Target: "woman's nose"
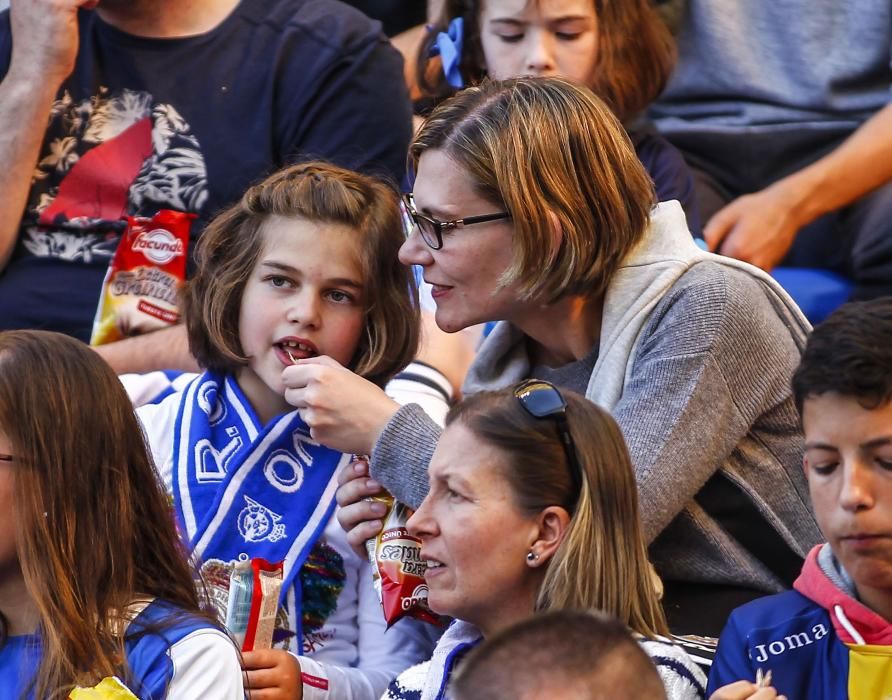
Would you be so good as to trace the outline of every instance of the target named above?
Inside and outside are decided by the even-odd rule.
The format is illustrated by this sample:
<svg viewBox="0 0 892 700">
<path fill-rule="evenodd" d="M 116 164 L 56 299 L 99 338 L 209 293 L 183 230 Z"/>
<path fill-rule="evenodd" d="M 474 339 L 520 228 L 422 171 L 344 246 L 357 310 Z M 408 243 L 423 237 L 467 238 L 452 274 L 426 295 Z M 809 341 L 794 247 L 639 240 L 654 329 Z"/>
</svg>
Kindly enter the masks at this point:
<svg viewBox="0 0 892 700">
<path fill-rule="evenodd" d="M 423 240 L 417 228 L 418 227 L 414 227 L 400 248 L 398 253 L 398 257 L 401 263 L 405 265 L 418 265 L 425 266 L 430 264 L 433 260 L 431 249 Z"/>
<path fill-rule="evenodd" d="M 433 534 L 435 529 L 435 524 L 430 516 L 430 510 L 427 497 L 419 507 L 407 521 L 407 528 L 411 536 L 419 538 L 427 537 Z"/>
</svg>

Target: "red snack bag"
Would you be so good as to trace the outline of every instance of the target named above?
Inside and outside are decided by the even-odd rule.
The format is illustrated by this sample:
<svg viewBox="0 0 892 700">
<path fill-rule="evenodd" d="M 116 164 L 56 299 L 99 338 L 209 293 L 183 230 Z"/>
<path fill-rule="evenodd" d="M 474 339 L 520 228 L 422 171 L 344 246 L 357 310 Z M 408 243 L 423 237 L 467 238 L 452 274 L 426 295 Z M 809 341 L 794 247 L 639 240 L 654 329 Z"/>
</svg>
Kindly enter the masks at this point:
<svg viewBox="0 0 892 700">
<path fill-rule="evenodd" d="M 427 564 L 420 558 L 421 541 L 409 534 L 406 524 L 413 511 L 401 503 L 397 502 L 388 494 L 372 498 L 388 506 L 382 530 L 376 537 L 368 540 L 366 546 L 373 573 L 375 587 L 379 595 L 388 627 L 404 617 L 412 617 L 434 624 L 439 624 L 439 617 L 430 610 L 427 604 L 428 588 L 424 578 Z"/>
<path fill-rule="evenodd" d="M 186 279 L 186 259 L 191 223 L 197 215 L 162 209 L 153 218 L 127 217 L 128 225 L 106 274 L 90 340 L 92 346 L 120 340 L 125 337 L 149 332 L 175 324 L 179 318 L 178 304 L 179 294 Z"/>
</svg>

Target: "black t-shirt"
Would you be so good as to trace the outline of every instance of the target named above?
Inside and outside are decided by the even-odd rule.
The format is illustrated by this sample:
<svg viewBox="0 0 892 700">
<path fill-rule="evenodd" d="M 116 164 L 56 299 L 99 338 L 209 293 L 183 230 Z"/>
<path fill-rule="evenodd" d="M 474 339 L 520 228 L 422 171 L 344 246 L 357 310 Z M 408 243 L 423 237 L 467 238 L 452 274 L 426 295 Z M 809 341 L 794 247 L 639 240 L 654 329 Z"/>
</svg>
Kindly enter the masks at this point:
<svg viewBox="0 0 892 700">
<path fill-rule="evenodd" d="M 381 33 L 379 24 L 336 0 L 245 0 L 215 29 L 203 35 L 179 39 L 148 39 L 125 34 L 102 21 L 95 12 L 80 12 L 80 49 L 74 73 L 63 83 L 51 112 L 14 255 L 0 277 L 0 328 L 46 328 L 88 339 L 104 275 L 121 235 L 115 223 L 124 215 L 150 215 L 163 208 L 194 212 L 193 241 L 216 211 L 237 200 L 249 185 L 289 162 L 319 158 L 401 182 L 411 130 L 411 107 L 404 84 L 401 58 Z M 12 47 L 8 12 L 0 14 L 0 76 L 7 71 Z"/>
<path fill-rule="evenodd" d="M 427 3 L 423 0 L 343 0 L 369 16 L 382 22 L 387 36 L 392 36 L 425 22 L 426 16 Z"/>
</svg>

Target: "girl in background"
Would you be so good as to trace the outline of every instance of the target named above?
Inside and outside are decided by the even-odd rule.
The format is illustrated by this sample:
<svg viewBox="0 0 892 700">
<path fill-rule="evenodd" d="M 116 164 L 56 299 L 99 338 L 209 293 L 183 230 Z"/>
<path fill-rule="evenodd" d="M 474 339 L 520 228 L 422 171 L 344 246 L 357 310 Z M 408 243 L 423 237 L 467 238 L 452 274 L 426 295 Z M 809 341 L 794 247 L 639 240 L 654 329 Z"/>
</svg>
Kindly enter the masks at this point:
<svg viewBox="0 0 892 700">
<path fill-rule="evenodd" d="M 426 98 L 436 104 L 463 86 L 476 84 L 488 77 L 497 80 L 523 76 L 560 77 L 590 88 L 603 99 L 627 129 L 637 155 L 655 183 L 658 201 L 679 200 L 685 212 L 690 230 L 699 237 L 701 224 L 695 201 L 692 176 L 680 152 L 640 118 L 662 91 L 675 64 L 674 42 L 668 30 L 648 0 L 445 0 L 440 17 L 423 40 L 417 56 L 417 86 Z"/>
<path fill-rule="evenodd" d="M 177 534 L 168 499 L 159 481 L 130 402 L 115 374 L 93 350 L 66 335 L 38 331 L 0 332 L 0 608 L 3 622 L 0 637 L 0 698 L 66 698 L 74 686 L 94 686 L 104 677 L 117 676 L 142 700 L 184 700 L 196 698 L 239 700 L 245 697 L 237 649 L 200 604 L 193 574 Z"/>
<path fill-rule="evenodd" d="M 248 688 L 266 700 L 312 698 L 377 699 L 396 673 L 427 655 L 431 643 L 413 621 L 402 621 L 387 632 L 367 561 L 352 551 L 334 517 L 336 474 L 358 450 L 333 451 L 321 445 L 286 399 L 282 373 L 310 365 L 334 376 L 354 373 L 382 388 L 413 359 L 419 336 L 419 313 L 410 271 L 396 257 L 403 238 L 397 193 L 377 180 L 318 162 L 285 168 L 247 191 L 242 200 L 218 216 L 205 231 L 196 253 L 197 271 L 185 293 L 184 308 L 191 352 L 206 370 L 178 393 L 138 410 L 164 482 L 172 494 L 182 534 L 208 577 L 225 588 L 234 561 L 258 557 L 284 564 L 281 608 L 272 649 L 243 652 Z M 442 418 L 450 388 L 433 369 L 413 364 L 413 371 L 389 384 L 393 396 L 425 405 Z"/>
</svg>

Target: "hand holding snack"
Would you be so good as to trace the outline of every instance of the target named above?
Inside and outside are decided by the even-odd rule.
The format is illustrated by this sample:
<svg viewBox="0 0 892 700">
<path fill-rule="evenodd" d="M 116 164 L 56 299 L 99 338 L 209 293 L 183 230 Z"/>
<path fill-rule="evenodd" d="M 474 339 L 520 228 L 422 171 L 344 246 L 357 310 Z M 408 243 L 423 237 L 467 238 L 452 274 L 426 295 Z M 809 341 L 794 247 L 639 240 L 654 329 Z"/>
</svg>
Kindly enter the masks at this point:
<svg viewBox="0 0 892 700">
<path fill-rule="evenodd" d="M 369 477 L 369 467 L 367 459 L 361 458 L 355 460 L 338 474 L 339 487 L 336 496 L 339 507 L 336 514 L 339 524 L 346 531 L 348 543 L 360 556 L 365 557 L 367 553 L 366 541 L 378 534 L 383 526 L 383 519 L 389 507 L 380 501 L 368 498 L 384 493 L 382 486 L 376 481 Z"/>
<path fill-rule="evenodd" d="M 386 493 L 372 498 L 387 507 L 383 529 L 366 543 L 375 586 L 382 604 L 384 614 L 388 627 L 404 617 L 412 617 L 434 624 L 439 622 L 438 616 L 431 611 L 427 604 L 428 588 L 424 578 L 426 564 L 421 558 L 421 541 L 409 534 L 406 524 L 413 511 Z"/>
<path fill-rule="evenodd" d="M 249 692 L 249 697 L 253 700 L 302 700 L 303 686 L 299 661 L 296 657 L 287 651 L 276 649 L 264 649 L 242 652 L 242 667 L 245 672 L 245 687 Z"/>
<path fill-rule="evenodd" d="M 710 700 L 786 700 L 786 696 L 778 695 L 776 690 L 772 686 L 765 687 L 749 681 L 737 681 L 737 682 L 724 686 L 718 689 L 710 696 Z"/>
<path fill-rule="evenodd" d="M 186 252 L 188 247 L 190 225 L 196 215 L 162 209 L 153 218 L 127 217 L 128 225 L 106 274 L 91 336 L 91 345 L 97 346 L 173 325 L 179 321 L 179 296 L 186 279 Z"/>
<path fill-rule="evenodd" d="M 244 652 L 271 648 L 283 577 L 283 562 L 273 564 L 263 559 L 255 558 L 235 564 L 231 574 L 226 619 L 226 627 Z"/>
</svg>

